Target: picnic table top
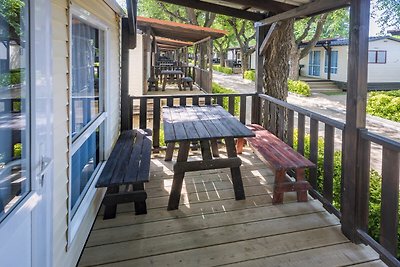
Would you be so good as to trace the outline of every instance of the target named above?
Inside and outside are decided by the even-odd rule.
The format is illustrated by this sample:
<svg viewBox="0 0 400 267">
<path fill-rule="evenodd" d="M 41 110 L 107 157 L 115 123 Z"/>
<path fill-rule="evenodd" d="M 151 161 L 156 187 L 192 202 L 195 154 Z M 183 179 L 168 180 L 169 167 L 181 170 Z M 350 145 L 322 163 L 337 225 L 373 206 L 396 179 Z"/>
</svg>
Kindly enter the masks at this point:
<svg viewBox="0 0 400 267">
<path fill-rule="evenodd" d="M 166 143 L 171 142 L 204 140 L 217 139 L 221 139 L 229 137 L 235 138 L 242 137 L 252 137 L 256 135 L 241 123 L 240 121 L 218 105 L 207 105 L 203 106 L 187 106 L 165 107 L 163 109 L 164 138 Z"/>
<path fill-rule="evenodd" d="M 161 74 L 172 75 L 182 74 L 181 75 L 184 73 L 180 70 L 163 70 L 162 69 Z"/>
</svg>

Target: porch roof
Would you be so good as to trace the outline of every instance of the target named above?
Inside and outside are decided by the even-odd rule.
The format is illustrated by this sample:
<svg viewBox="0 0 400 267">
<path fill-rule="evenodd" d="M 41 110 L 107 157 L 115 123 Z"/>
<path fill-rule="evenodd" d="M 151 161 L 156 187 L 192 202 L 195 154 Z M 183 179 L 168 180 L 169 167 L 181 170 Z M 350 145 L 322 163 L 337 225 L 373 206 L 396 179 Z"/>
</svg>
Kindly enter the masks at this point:
<svg viewBox="0 0 400 267">
<path fill-rule="evenodd" d="M 156 37 L 157 42 L 159 43 L 160 37 L 164 39 L 161 39 L 161 43 L 163 42 L 165 43 L 165 38 L 172 39 L 174 43 L 173 46 L 183 47 L 181 46 L 183 43 L 187 43 L 183 46 L 188 46 L 188 43 L 197 42 L 209 37 L 213 39 L 216 39 L 224 36 L 227 32 L 223 30 L 216 29 L 192 25 L 157 19 L 138 16 L 137 19 L 137 24 L 138 28 L 142 30 L 151 29 Z M 169 41 L 169 45 L 171 45 L 171 41 Z"/>
</svg>

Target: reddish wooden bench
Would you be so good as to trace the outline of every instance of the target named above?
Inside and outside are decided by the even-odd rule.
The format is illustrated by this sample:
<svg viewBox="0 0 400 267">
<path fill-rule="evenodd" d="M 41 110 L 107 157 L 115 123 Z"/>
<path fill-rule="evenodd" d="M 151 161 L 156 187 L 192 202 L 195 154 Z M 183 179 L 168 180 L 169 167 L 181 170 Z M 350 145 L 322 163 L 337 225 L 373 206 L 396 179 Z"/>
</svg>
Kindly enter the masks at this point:
<svg viewBox="0 0 400 267">
<path fill-rule="evenodd" d="M 256 154 L 261 160 L 269 165 L 275 172 L 275 180 L 273 196 L 273 204 L 281 204 L 283 201 L 283 196 L 285 192 L 297 192 L 297 200 L 300 202 L 305 202 L 308 200 L 307 191 L 312 188 L 309 183 L 305 180 L 304 173 L 306 168 L 312 168 L 317 166 L 314 163 L 310 161 L 297 152 L 292 148 L 277 137 L 261 126 L 256 124 L 253 124 L 246 126 L 250 129 L 257 135 L 251 138 L 246 138 L 247 142 L 252 148 Z M 286 172 L 290 170 L 295 170 L 295 182 L 286 176 Z M 244 143 L 243 139 L 237 141 L 238 151 L 241 151 Z"/>
</svg>

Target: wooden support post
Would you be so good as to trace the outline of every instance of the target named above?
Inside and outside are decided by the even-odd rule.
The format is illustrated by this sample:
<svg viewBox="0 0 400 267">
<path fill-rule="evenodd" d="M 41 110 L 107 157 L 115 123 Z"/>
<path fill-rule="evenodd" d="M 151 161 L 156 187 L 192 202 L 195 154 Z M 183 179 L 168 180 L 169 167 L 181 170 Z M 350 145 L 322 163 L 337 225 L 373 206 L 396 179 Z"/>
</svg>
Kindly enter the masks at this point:
<svg viewBox="0 0 400 267">
<path fill-rule="evenodd" d="M 208 89 L 209 87 L 209 92 L 207 93 L 211 93 L 212 92 L 212 88 L 213 72 L 213 40 L 211 39 L 207 42 L 208 46 L 208 51 L 209 69 L 209 84 Z"/>
<path fill-rule="evenodd" d="M 263 83 L 264 85 L 263 76 L 263 67 L 264 59 L 263 55 L 260 55 L 260 49 L 263 41 L 269 29 L 269 26 L 263 26 L 261 27 L 256 27 L 256 45 L 255 70 L 256 72 L 255 87 L 257 94 L 263 93 Z M 252 98 L 252 104 L 251 123 L 256 124 L 261 124 L 261 118 L 260 114 L 261 106 L 261 101 L 257 95 Z"/>
<path fill-rule="evenodd" d="M 365 128 L 366 122 L 367 77 L 368 73 L 368 41 L 369 31 L 370 1 L 360 0 L 351 0 L 350 19 L 350 38 L 348 64 L 348 76 L 346 124 L 344 135 L 345 142 L 344 147 L 344 174 L 341 209 L 342 215 L 341 219 L 343 232 L 352 242 L 357 242 L 357 219 L 362 213 L 357 209 L 358 203 L 361 199 L 357 189 L 361 180 L 360 175 L 360 169 L 366 163 L 362 161 L 362 149 L 360 145 L 360 139 L 359 130 Z"/>
<path fill-rule="evenodd" d="M 129 31 L 129 25 L 128 18 L 122 18 L 122 34 L 121 67 L 121 130 L 127 130 L 132 129 L 132 122 L 131 117 L 132 117 L 130 105 L 131 100 L 129 96 L 129 50 L 134 48 L 136 45 L 136 36 L 131 35 Z"/>
</svg>

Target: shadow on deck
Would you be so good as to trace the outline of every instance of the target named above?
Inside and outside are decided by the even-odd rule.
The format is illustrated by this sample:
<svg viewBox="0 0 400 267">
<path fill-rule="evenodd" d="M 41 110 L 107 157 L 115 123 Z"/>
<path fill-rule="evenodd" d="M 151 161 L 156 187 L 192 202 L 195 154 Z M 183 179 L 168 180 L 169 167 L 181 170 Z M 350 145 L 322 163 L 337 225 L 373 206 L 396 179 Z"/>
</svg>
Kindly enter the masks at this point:
<svg viewBox="0 0 400 267">
<path fill-rule="evenodd" d="M 380 261 L 377 253 L 367 246 L 353 244 L 341 233 L 339 220 L 333 215 L 326 212 L 321 203 L 311 197 L 307 203 L 297 203 L 295 193 L 285 193 L 284 205 L 271 205 L 274 175 L 247 147 L 241 157 L 244 164 L 241 168 L 247 200 L 235 201 L 229 169 L 186 173 L 179 210 L 168 212 L 166 208 L 173 178 L 172 163 L 163 161 L 163 154 L 156 154 L 152 157 L 150 182 L 146 185 L 148 214 L 135 216 L 133 210 L 133 204 L 119 205 L 116 219 L 103 221 L 101 209 L 82 255 L 79 266 L 93 266 L 98 265 L 117 266 L 272 266 L 386 266 Z M 199 154 L 198 150 L 190 153 Z"/>
</svg>

